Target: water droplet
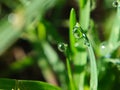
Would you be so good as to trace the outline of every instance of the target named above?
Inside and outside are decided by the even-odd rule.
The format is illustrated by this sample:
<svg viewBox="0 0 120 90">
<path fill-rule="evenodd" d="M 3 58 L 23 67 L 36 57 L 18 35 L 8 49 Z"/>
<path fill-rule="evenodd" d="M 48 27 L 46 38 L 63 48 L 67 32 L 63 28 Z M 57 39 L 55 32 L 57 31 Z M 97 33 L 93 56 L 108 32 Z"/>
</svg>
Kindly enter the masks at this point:
<svg viewBox="0 0 120 90">
<path fill-rule="evenodd" d="M 90 46 L 89 40 L 88 39 L 85 33 L 83 33 L 84 41 L 85 41 L 84 44 L 88 46 Z"/>
<path fill-rule="evenodd" d="M 113 7 L 117 7 L 120 6 L 119 4 L 120 2 L 117 0 L 116 0 L 112 3 Z"/>
<path fill-rule="evenodd" d="M 107 48 L 106 48 L 108 44 L 107 42 L 103 42 L 102 44 L 101 42 L 100 49 L 101 55 L 105 55 L 103 56 L 107 55 Z"/>
<path fill-rule="evenodd" d="M 58 46 L 59 51 L 64 52 L 68 49 L 67 48 L 68 45 L 64 43 L 59 43 Z"/>
<path fill-rule="evenodd" d="M 88 42 L 83 43 L 88 46 L 90 46 L 90 43 Z"/>
<path fill-rule="evenodd" d="M 78 39 L 82 37 L 82 32 L 81 34 L 80 28 L 79 30 L 76 26 L 73 30 L 73 34 L 76 39 Z"/>
<path fill-rule="evenodd" d="M 82 37 L 82 33 L 80 29 L 81 29 L 79 23 L 76 23 L 75 27 L 73 29 L 73 34 L 76 39 L 80 39 Z"/>
</svg>

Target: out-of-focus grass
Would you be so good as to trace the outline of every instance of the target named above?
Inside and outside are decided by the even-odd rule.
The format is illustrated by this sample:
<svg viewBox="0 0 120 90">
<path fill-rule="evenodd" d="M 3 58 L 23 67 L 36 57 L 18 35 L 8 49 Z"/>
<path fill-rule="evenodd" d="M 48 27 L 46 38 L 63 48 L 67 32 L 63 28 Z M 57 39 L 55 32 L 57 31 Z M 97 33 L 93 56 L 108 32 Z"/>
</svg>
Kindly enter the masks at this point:
<svg viewBox="0 0 120 90">
<path fill-rule="evenodd" d="M 16 40 L 20 35 L 23 31 L 23 27 L 32 22 L 32 20 L 36 20 L 34 19 L 40 20 L 41 17 L 48 8 L 53 6 L 56 1 L 55 0 L 49 1 L 44 2 L 44 0 L 36 0 L 32 1 L 27 1 L 24 3 L 23 4 L 29 3 L 28 4 L 28 5 L 23 6 L 25 7 L 21 6 L 18 7 L 6 17 L 4 17 L 4 18 L 0 23 L 0 42 L 1 40 L 0 48 L 0 52 L 1 54 Z M 10 35 L 7 35 L 8 34 Z M 7 37 L 4 37 L 5 36 Z"/>
<path fill-rule="evenodd" d="M 6 61 L 8 66 L 7 71 L 6 69 L 2 71 L 1 75 L 5 74 L 8 78 L 13 72 L 20 72 L 28 67 L 35 65 L 41 70 L 43 76 L 46 81 L 53 84 L 58 85 L 64 90 L 72 89 L 71 90 L 77 89 L 80 90 L 86 90 L 91 89 L 95 86 L 94 90 L 96 90 L 98 84 L 98 90 L 114 90 L 114 88 L 119 88 L 120 84 L 120 76 L 119 78 L 120 72 L 120 48 L 119 50 L 120 42 L 120 7 L 112 7 L 113 0 L 76 0 L 78 1 L 72 0 L 69 1 L 65 0 L 46 0 L 48 1 L 42 0 L 20 0 L 16 1 L 11 4 L 11 0 L 1 0 L 0 3 L 0 55 L 6 55 L 5 51 L 6 51 L 11 45 L 13 49 L 16 46 L 12 46 L 19 38 L 23 39 L 29 42 L 29 45 L 24 49 L 27 49 L 31 44 L 31 51 L 27 53 L 21 48 L 16 51 L 10 51 L 15 55 L 13 55 L 15 60 L 9 61 L 11 58 Z M 74 25 L 79 22 L 84 31 L 85 35 L 87 35 L 90 42 L 90 46 L 86 47 L 85 42 L 83 38 L 76 40 L 73 34 Z M 58 51 L 57 46 L 57 42 L 63 42 L 68 43 L 68 48 L 70 48 L 69 55 L 64 55 Z M 66 60 L 63 56 L 67 56 L 67 64 L 64 63 Z M 68 22 L 69 12 L 70 14 L 69 27 Z M 67 21 L 67 24 L 63 23 Z M 69 11 L 70 9 L 70 8 L 73 10 Z M 98 72 L 98 77 L 96 76 Z M 98 78 L 98 83 L 96 82 Z M 1 60 L 4 61 L 6 60 Z"/>
</svg>

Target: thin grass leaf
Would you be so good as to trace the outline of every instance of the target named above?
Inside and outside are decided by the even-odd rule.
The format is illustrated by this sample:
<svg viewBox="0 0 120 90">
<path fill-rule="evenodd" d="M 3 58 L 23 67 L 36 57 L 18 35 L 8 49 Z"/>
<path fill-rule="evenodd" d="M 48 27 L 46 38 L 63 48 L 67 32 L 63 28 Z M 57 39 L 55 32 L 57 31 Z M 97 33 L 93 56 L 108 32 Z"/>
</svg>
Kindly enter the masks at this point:
<svg viewBox="0 0 120 90">
<path fill-rule="evenodd" d="M 88 50 L 90 59 L 90 90 L 97 90 L 98 82 L 97 69 L 95 56 L 93 50 L 92 46 L 90 46 L 92 45 L 88 46 Z"/>
<path fill-rule="evenodd" d="M 89 23 L 90 17 L 90 0 L 79 0 L 79 11 L 80 9 L 79 14 L 79 20 L 80 24 L 83 28 L 84 30 L 88 30 Z M 85 47 L 82 40 L 78 40 L 80 41 L 77 43 L 81 44 L 79 45 L 81 49 L 80 51 L 79 51 L 75 54 L 73 60 L 74 58 L 74 66 L 78 66 L 82 67 L 78 69 L 78 70 L 82 68 L 86 65 L 87 59 L 87 53 L 85 49 Z M 79 90 L 84 90 L 84 85 L 85 73 L 84 68 L 81 73 L 74 73 L 74 76 L 76 87 L 78 87 Z"/>
<path fill-rule="evenodd" d="M 120 32 L 120 7 L 117 7 L 117 12 L 114 22 L 111 33 L 109 38 L 108 43 L 109 44 L 107 48 L 109 48 L 107 53 L 110 53 L 116 49 L 116 47 L 120 46 L 117 44 L 119 40 Z"/>
<path fill-rule="evenodd" d="M 76 90 L 75 87 L 75 85 L 72 74 L 70 62 L 71 61 L 70 58 L 70 53 L 68 48 L 67 46 L 66 53 L 65 51 L 66 55 L 67 59 L 66 57 L 66 62 L 68 74 L 70 85 L 70 90 Z"/>
<path fill-rule="evenodd" d="M 70 24 L 69 28 L 70 27 L 69 35 L 70 41 L 70 45 L 71 51 L 75 53 L 76 52 L 75 43 L 75 39 L 73 35 L 73 29 L 76 23 L 76 17 L 75 10 L 72 8 L 70 12 L 70 19 L 69 20 Z"/>
<path fill-rule="evenodd" d="M 68 75 L 70 83 L 70 90 L 75 90 L 74 82 L 73 79 L 71 69 L 70 64 L 70 60 L 68 58 L 66 59 L 67 67 Z"/>
<path fill-rule="evenodd" d="M 82 28 L 85 30 L 88 30 L 90 18 L 90 0 L 79 0 L 80 14 L 79 13 L 80 17 L 79 19 L 81 20 L 79 20 Z"/>
<path fill-rule="evenodd" d="M 62 87 L 65 88 L 66 88 L 67 84 L 66 81 L 65 68 L 65 67 L 62 61 L 60 61 L 58 56 L 56 52 L 54 50 L 49 44 L 50 43 L 44 42 L 42 42 L 42 45 L 44 53 L 48 61 L 52 67 L 54 71 L 55 71 L 58 76 Z"/>
<path fill-rule="evenodd" d="M 32 81 L 28 80 L 30 81 L 26 80 L 21 80 L 7 79 L 0 79 L 0 90 L 61 90 L 61 89 L 55 86 L 51 85 L 50 84 L 38 81 Z"/>
</svg>

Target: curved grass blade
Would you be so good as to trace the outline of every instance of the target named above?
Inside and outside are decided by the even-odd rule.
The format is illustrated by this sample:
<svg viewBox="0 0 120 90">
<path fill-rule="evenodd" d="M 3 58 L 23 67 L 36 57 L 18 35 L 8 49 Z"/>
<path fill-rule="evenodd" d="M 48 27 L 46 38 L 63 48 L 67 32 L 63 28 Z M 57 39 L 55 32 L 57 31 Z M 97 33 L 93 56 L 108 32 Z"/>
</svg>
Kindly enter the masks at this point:
<svg viewBox="0 0 120 90">
<path fill-rule="evenodd" d="M 0 79 L 0 90 L 62 90 L 56 86 L 50 85 L 50 84 L 39 81 L 34 81 L 22 80 L 8 79 Z"/>
<path fill-rule="evenodd" d="M 91 43 L 89 47 L 88 45 L 88 49 L 90 60 L 90 74 L 91 72 L 90 81 L 90 90 L 97 90 L 98 82 L 97 69 L 95 56 L 93 50 L 92 45 L 91 47 Z"/>
</svg>

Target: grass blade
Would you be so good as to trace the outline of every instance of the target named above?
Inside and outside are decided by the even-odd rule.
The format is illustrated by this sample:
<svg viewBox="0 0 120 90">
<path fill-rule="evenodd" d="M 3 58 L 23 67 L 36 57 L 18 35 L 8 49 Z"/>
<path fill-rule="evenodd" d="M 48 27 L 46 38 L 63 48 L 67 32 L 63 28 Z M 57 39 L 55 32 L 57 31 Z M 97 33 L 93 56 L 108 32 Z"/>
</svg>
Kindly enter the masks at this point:
<svg viewBox="0 0 120 90">
<path fill-rule="evenodd" d="M 107 54 L 108 53 L 110 53 L 116 49 L 116 47 L 119 47 L 118 43 L 120 34 L 120 7 L 117 7 L 117 14 L 115 19 L 114 22 L 111 32 L 108 42 L 108 44 L 109 44 L 107 48 L 108 48 Z"/>
<path fill-rule="evenodd" d="M 38 81 L 23 80 L 8 79 L 2 79 L 1 77 L 0 82 L 0 90 L 61 90 L 61 89 L 55 86 L 51 85 L 50 84 Z"/>
<path fill-rule="evenodd" d="M 97 90 L 98 81 L 97 70 L 96 61 L 95 57 L 92 46 L 90 46 L 92 45 L 88 46 L 88 50 L 90 59 L 90 74 L 91 72 L 90 81 L 90 90 Z"/>
<path fill-rule="evenodd" d="M 76 51 L 75 46 L 74 48 L 75 43 L 75 39 L 73 35 L 73 27 L 75 26 L 76 22 L 76 17 L 75 10 L 72 8 L 70 12 L 70 31 L 69 32 L 70 44 L 71 51 L 75 53 Z"/>
<path fill-rule="evenodd" d="M 90 17 L 90 0 L 79 0 L 80 5 L 79 3 L 80 11 L 80 22 L 81 26 L 84 30 L 88 30 Z"/>
</svg>

